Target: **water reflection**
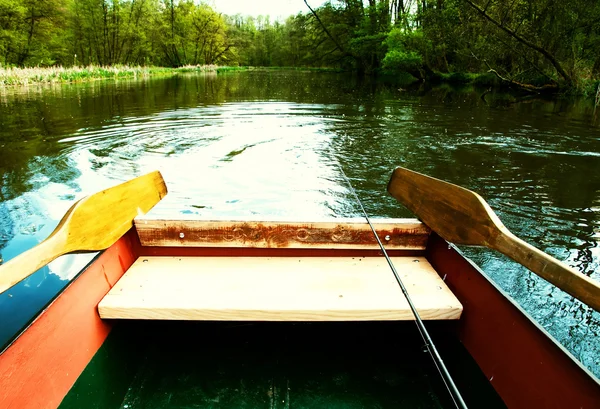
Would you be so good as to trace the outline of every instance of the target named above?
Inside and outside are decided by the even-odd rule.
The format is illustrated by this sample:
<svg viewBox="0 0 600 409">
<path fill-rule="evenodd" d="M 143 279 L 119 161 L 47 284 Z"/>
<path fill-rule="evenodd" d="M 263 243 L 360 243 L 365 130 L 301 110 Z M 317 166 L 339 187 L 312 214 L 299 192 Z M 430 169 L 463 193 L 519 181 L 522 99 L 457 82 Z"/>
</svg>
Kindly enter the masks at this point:
<svg viewBox="0 0 600 409">
<path fill-rule="evenodd" d="M 184 76 L 176 78 L 29 89 L 0 93 L 0 252 L 6 260 L 36 243 L 48 234 L 74 199 L 157 168 L 163 172 L 171 193 L 152 211 L 161 214 L 230 217 L 257 217 L 312 218 L 360 215 L 337 165 L 342 166 L 372 216 L 403 217 L 411 215 L 384 192 L 392 167 L 400 165 L 460 184 L 482 194 L 514 233 L 596 279 L 600 279 L 598 242 L 600 234 L 600 141 L 591 103 L 583 102 L 529 100 L 520 104 L 503 95 L 488 95 L 484 103 L 477 90 L 419 89 L 401 93 L 394 87 L 328 74 L 274 72 L 211 76 Z M 483 250 L 467 250 L 492 278 L 595 373 L 600 374 L 598 351 L 600 344 L 599 315 L 501 256 Z M 40 291 L 22 289 L 17 298 L 0 297 L 0 314 L 28 309 L 47 303 L 50 294 L 66 282 L 70 270 L 66 266 L 51 266 L 24 283 Z"/>
</svg>

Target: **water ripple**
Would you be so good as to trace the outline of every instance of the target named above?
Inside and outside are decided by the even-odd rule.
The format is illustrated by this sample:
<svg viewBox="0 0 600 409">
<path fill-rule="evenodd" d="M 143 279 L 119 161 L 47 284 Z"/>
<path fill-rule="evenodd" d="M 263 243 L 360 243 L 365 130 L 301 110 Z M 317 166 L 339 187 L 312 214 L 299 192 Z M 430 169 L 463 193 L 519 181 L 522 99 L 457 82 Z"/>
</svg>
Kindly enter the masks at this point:
<svg viewBox="0 0 600 409">
<path fill-rule="evenodd" d="M 145 88 L 138 83 L 96 84 L 61 89 L 41 96 L 0 100 L 0 109 L 15 110 L 0 116 L 0 172 L 0 245 L 5 258 L 32 246 L 48 234 L 66 209 L 76 198 L 159 168 L 166 180 L 170 193 L 152 212 L 159 216 L 266 217 L 315 219 L 325 217 L 361 216 L 340 169 L 347 174 L 370 215 L 378 217 L 402 217 L 413 216 L 385 192 L 391 170 L 398 164 L 475 190 L 487 200 L 508 227 L 522 238 L 600 281 L 600 136 L 585 114 L 571 118 L 556 114 L 558 103 L 546 102 L 493 107 L 483 104 L 478 95 L 458 94 L 433 90 L 430 94 L 373 90 L 344 79 L 316 76 L 308 78 L 251 74 L 252 82 L 241 76 L 157 80 Z M 470 255 L 507 292 L 596 374 L 600 374 L 599 357 L 600 334 L 599 315 L 505 258 L 489 252 L 468 249 Z M 51 278 L 67 279 L 63 264 L 28 284 L 57 289 Z M 34 307 L 25 288 L 20 305 Z"/>
</svg>

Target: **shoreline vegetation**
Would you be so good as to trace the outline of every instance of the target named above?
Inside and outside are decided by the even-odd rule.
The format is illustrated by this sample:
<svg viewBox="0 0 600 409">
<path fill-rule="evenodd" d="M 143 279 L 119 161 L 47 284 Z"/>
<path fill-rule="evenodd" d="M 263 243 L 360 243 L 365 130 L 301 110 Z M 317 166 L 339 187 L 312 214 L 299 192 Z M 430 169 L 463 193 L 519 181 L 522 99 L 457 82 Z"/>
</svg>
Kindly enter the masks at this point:
<svg viewBox="0 0 600 409">
<path fill-rule="evenodd" d="M 506 89 L 514 93 L 551 96 L 580 95 L 595 98 L 600 81 L 600 1 L 574 0 L 568 3 L 544 0 L 304 0 L 305 11 L 282 19 L 271 20 L 269 16 L 223 15 L 205 0 L 43 0 L 2 0 L 0 7 L 0 68 L 48 67 L 52 70 L 30 75 L 25 72 L 11 71 L 2 81 L 12 84 L 55 81 L 76 82 L 92 78 L 122 78 L 204 70 L 196 67 L 274 67 L 329 67 L 361 76 L 395 78 L 402 88 L 411 82 L 469 84 Z"/>
<path fill-rule="evenodd" d="M 341 73 L 347 71 L 340 68 L 324 67 L 269 67 L 237 66 L 199 65 L 188 65 L 180 67 L 132 66 L 124 65 L 102 66 L 89 65 L 85 67 L 78 66 L 68 67 L 57 66 L 47 67 L 0 67 L 0 87 L 8 87 L 33 85 L 81 83 L 102 80 L 134 79 L 176 75 L 190 73 L 221 73 L 245 71 L 292 71 Z M 483 89 L 487 88 L 482 97 L 493 89 L 511 90 L 511 86 L 492 72 L 476 73 L 445 73 L 431 72 L 426 81 L 434 85 L 445 84 L 456 86 L 472 85 Z M 595 100 L 595 106 L 600 105 L 600 81 L 589 81 L 581 81 L 578 89 L 564 89 L 562 95 L 590 97 Z M 409 87 L 414 83 L 423 81 L 408 73 L 386 73 L 385 77 L 402 87 Z"/>
<path fill-rule="evenodd" d="M 348 71 L 339 68 L 323 67 L 264 67 L 242 66 L 190 65 L 179 67 L 132 66 L 124 65 L 102 66 L 90 65 L 86 67 L 75 66 L 71 67 L 54 66 L 50 67 L 0 67 L 0 88 L 19 86 L 59 84 L 71 84 L 105 80 L 134 79 L 176 75 L 190 73 L 221 73 L 245 71 L 285 71 L 328 72 L 339 73 Z M 469 85 L 483 89 L 486 89 L 481 96 L 482 98 L 494 89 L 508 91 L 514 93 L 523 93 L 521 87 L 515 88 L 492 72 L 476 73 L 444 73 L 432 72 L 425 81 L 433 85 L 447 84 L 460 87 Z M 600 81 L 590 81 L 581 81 L 577 89 L 564 89 L 560 95 L 567 96 L 581 96 L 591 98 L 595 103 L 596 108 L 600 103 Z M 390 81 L 401 87 L 407 87 L 423 81 L 408 73 L 388 73 L 384 76 Z M 532 92 L 536 94 L 543 94 L 543 92 Z"/>
<path fill-rule="evenodd" d="M 11 86 L 44 84 L 61 83 L 73 83 L 86 82 L 105 79 L 140 78 L 163 75 L 171 75 L 176 73 L 191 72 L 211 72 L 216 71 L 216 67 L 212 66 L 186 67 L 174 68 L 131 66 L 97 66 L 91 65 L 86 67 L 64 67 L 60 66 L 50 67 L 28 67 L 20 68 L 16 67 L 6 68 L 0 68 L 0 86 Z"/>
<path fill-rule="evenodd" d="M 80 83 L 100 80 L 133 79 L 191 73 L 221 73 L 237 71 L 266 71 L 287 70 L 321 72 L 341 72 L 341 69 L 322 67 L 262 67 L 242 66 L 192 65 L 173 68 L 169 67 L 139 66 L 116 65 L 112 66 L 97 66 L 91 65 L 86 67 L 64 67 L 60 66 L 48 67 L 26 67 L 22 68 L 14 67 L 0 67 L 0 87 L 66 83 Z"/>
</svg>

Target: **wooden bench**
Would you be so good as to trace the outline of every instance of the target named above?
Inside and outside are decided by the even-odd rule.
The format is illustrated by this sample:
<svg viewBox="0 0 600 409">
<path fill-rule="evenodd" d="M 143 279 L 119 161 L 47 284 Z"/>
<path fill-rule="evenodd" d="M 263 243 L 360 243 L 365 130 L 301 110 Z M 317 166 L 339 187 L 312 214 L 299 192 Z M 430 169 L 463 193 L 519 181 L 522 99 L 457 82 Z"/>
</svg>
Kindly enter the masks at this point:
<svg viewBox="0 0 600 409">
<path fill-rule="evenodd" d="M 360 250 L 374 249 L 375 242 L 364 221 L 337 220 L 324 222 L 256 222 L 156 220 L 144 218 L 135 222 L 142 246 L 254 248 L 281 248 L 281 256 L 230 257 L 143 256 L 138 259 L 98 305 L 101 318 L 180 320 L 284 321 L 366 321 L 415 319 L 384 257 L 363 256 Z M 391 258 L 423 320 L 459 319 L 463 307 L 422 254 Z M 415 220 L 400 220 L 381 221 L 375 225 L 386 246 L 395 249 L 424 250 L 429 232 L 427 228 Z M 285 253 L 286 248 L 355 249 L 353 256 L 290 256 Z"/>
</svg>

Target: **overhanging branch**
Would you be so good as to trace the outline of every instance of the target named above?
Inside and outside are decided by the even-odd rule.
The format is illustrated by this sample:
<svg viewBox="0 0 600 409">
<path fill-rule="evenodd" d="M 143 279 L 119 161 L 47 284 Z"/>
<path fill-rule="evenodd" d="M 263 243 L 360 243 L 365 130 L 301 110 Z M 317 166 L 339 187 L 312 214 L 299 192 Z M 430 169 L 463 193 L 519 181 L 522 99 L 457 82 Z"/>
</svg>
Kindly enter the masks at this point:
<svg viewBox="0 0 600 409">
<path fill-rule="evenodd" d="M 503 25 L 492 17 L 483 9 L 470 0 L 464 0 L 487 20 L 519 42 L 543 55 L 554 67 L 558 73 L 568 84 L 572 84 L 572 79 L 566 72 L 561 65 L 551 53 L 545 49 L 533 43 L 517 34 L 516 32 Z"/>
<path fill-rule="evenodd" d="M 353 56 L 353 55 L 345 50 L 333 36 L 329 31 L 313 8 L 308 4 L 307 0 L 304 0 L 304 2 L 309 9 L 313 15 L 317 20 L 329 38 L 330 38 L 337 48 L 339 50 L 343 53 L 348 56 Z"/>
</svg>

